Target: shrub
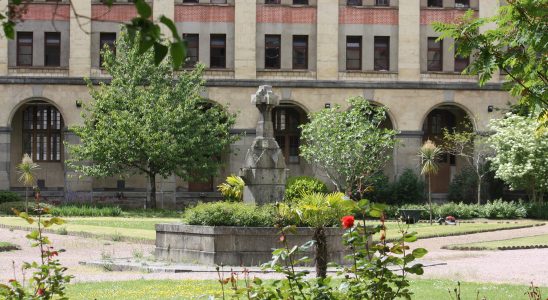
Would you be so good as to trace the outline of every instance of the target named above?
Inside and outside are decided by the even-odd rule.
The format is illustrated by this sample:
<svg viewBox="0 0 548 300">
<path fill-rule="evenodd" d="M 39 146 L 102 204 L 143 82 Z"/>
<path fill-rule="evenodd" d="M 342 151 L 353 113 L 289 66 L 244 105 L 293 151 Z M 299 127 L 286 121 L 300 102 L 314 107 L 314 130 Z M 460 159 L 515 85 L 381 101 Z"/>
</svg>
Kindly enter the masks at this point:
<svg viewBox="0 0 548 300">
<path fill-rule="evenodd" d="M 239 202 L 243 200 L 243 194 L 245 183 L 241 177 L 235 175 L 231 175 L 227 177 L 225 182 L 217 186 L 218 190 L 223 196 L 226 201 Z"/>
<path fill-rule="evenodd" d="M 448 193 L 448 201 L 463 201 L 467 203 L 477 203 L 477 176 L 474 171 L 469 168 L 464 168 L 461 172 L 455 175 L 449 186 Z"/>
<path fill-rule="evenodd" d="M 210 203 L 201 203 L 194 207 L 186 210 L 183 215 L 183 222 L 192 225 L 219 226 L 235 226 L 258 227 L 269 227 L 274 225 L 275 221 L 275 211 L 273 206 L 269 205 L 262 206 L 233 202 L 214 202 Z"/>
<path fill-rule="evenodd" d="M 548 203 L 532 203 L 525 205 L 527 212 L 527 217 L 531 218 L 538 219 L 548 220 Z"/>
<path fill-rule="evenodd" d="M 0 214 L 9 215 L 15 215 L 12 210 L 13 207 L 19 211 L 25 211 L 25 202 L 23 201 L 17 201 L 15 202 L 8 202 L 0 203 Z M 33 215 L 34 214 L 34 210 L 30 209 L 30 208 L 34 207 L 34 202 L 33 202 L 29 204 L 29 214 Z M 46 204 L 41 204 L 42 207 L 46 207 L 50 208 L 50 206 Z"/>
<path fill-rule="evenodd" d="M 0 191 L 0 204 L 8 202 L 14 202 L 23 201 L 23 200 L 17 193 L 8 191 Z"/>
<path fill-rule="evenodd" d="M 405 169 L 404 171 L 397 179 L 393 184 L 392 191 L 392 197 L 395 203 L 416 203 L 423 202 L 425 198 L 425 183 L 413 170 L 409 169 Z"/>
<path fill-rule="evenodd" d="M 291 177 L 287 180 L 285 194 L 284 199 L 287 201 L 291 201 L 295 199 L 300 197 L 305 194 L 318 193 L 327 193 L 328 191 L 327 186 L 321 181 L 313 177 L 305 176 L 298 176 L 296 177 Z"/>
<path fill-rule="evenodd" d="M 85 216 L 94 217 L 107 216 L 111 217 L 120 216 L 122 212 L 121 208 L 117 206 L 97 206 L 82 204 L 71 204 L 69 205 L 64 205 L 60 206 L 52 207 L 50 211 L 51 215 L 56 216 L 70 217 L 73 216 Z"/>
<path fill-rule="evenodd" d="M 393 190 L 393 185 L 389 182 L 389 178 L 383 174 L 375 176 L 372 180 L 371 187 L 369 191 L 364 194 L 365 198 L 366 198 L 374 202 L 380 203 L 391 204 L 397 204 L 392 200 L 394 200 L 392 196 Z"/>
<path fill-rule="evenodd" d="M 512 202 L 506 202 L 499 199 L 492 202 L 489 201 L 482 207 L 483 211 L 483 217 L 488 218 L 498 218 L 502 219 L 517 218 L 522 218 L 527 216 L 527 211 L 525 207 L 522 203 L 518 202 L 510 201 Z"/>
</svg>

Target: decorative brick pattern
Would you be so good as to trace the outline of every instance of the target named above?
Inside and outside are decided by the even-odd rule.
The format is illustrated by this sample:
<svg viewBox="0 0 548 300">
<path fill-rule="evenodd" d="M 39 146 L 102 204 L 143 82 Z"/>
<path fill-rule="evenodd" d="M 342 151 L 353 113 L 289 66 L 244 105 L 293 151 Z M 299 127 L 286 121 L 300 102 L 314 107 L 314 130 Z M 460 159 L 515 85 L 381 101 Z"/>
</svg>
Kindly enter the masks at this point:
<svg viewBox="0 0 548 300">
<path fill-rule="evenodd" d="M 353 71 L 351 72 L 339 72 L 339 80 L 360 81 L 394 81 L 398 79 L 398 74 L 390 72 L 359 72 Z"/>
<path fill-rule="evenodd" d="M 264 70 L 262 71 L 257 71 L 257 79 L 272 79 L 295 80 L 316 80 L 316 72 L 303 70 L 304 71 L 286 70 Z"/>
<path fill-rule="evenodd" d="M 279 6 L 275 6 L 257 5 L 257 9 L 256 20 L 257 23 L 278 23 L 301 24 L 315 24 L 317 16 L 316 9 L 315 7 L 297 7 Z"/>
<path fill-rule="evenodd" d="M 373 24 L 394 25 L 398 25 L 398 11 L 394 9 L 367 8 L 347 7 L 341 7 L 339 13 L 339 24 Z"/>
<path fill-rule="evenodd" d="M 426 9 L 421 11 L 420 21 L 421 25 L 429 25 L 435 22 L 454 23 L 465 14 L 466 11 L 459 9 L 460 10 L 454 9 L 449 10 L 441 9 Z M 477 11 L 476 14 L 477 17 Z"/>
<path fill-rule="evenodd" d="M 50 3 L 31 3 L 33 4 L 28 4 L 26 13 L 22 15 L 22 20 L 45 20 L 49 21 L 54 20 L 69 20 L 70 14 L 70 8 L 68 4 Z"/>
<path fill-rule="evenodd" d="M 117 4 L 110 7 L 106 5 L 100 4 L 92 4 L 92 19 L 96 21 L 103 21 L 124 22 L 128 22 L 133 18 L 137 16 L 137 11 L 133 4 Z"/>
<path fill-rule="evenodd" d="M 234 23 L 234 6 L 224 6 L 202 5 L 175 5 L 175 22 L 213 22 Z"/>
</svg>

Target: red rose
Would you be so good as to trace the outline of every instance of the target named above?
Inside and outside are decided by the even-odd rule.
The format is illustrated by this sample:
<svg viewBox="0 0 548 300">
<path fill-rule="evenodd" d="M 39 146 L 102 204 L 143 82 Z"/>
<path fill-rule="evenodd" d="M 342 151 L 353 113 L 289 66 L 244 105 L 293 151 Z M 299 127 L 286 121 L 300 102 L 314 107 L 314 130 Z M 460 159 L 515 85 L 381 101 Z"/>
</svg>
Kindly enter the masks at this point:
<svg viewBox="0 0 548 300">
<path fill-rule="evenodd" d="M 355 222 L 354 216 L 345 216 L 341 218 L 341 221 L 343 228 L 348 229 L 348 228 L 352 228 L 354 225 L 354 220 Z"/>
<path fill-rule="evenodd" d="M 38 289 L 37 291 L 37 295 L 42 296 L 44 294 L 44 290 L 42 289 Z"/>
<path fill-rule="evenodd" d="M 447 216 L 446 219 L 446 221 L 455 222 L 456 218 L 452 216 Z"/>
</svg>

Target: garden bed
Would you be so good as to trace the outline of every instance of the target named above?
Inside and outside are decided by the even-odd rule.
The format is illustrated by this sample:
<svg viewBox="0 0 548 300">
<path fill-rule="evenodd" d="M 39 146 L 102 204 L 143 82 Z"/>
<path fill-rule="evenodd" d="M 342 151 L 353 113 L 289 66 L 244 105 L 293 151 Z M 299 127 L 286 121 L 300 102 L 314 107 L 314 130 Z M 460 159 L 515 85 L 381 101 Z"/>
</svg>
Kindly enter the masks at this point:
<svg viewBox="0 0 548 300">
<path fill-rule="evenodd" d="M 16 250 L 20 250 L 20 248 L 19 246 L 8 242 L 4 242 L 0 241 L 0 252 L 4 252 Z"/>
<path fill-rule="evenodd" d="M 173 223 L 174 224 L 156 224 L 156 247 L 155 254 L 157 258 L 171 261 L 210 265 L 254 266 L 259 265 L 270 260 L 272 256 L 272 250 L 281 247 L 279 230 L 271 227 L 233 227 L 189 225 Z M 342 242 L 343 229 L 337 228 L 327 228 L 326 233 L 328 244 L 329 261 L 340 263 L 344 262 L 345 251 Z M 301 245 L 312 239 L 313 228 L 299 227 L 295 234 L 289 234 L 287 240 L 290 245 Z M 308 253 L 308 257 L 313 257 L 312 253 Z"/>
<path fill-rule="evenodd" d="M 455 250 L 471 251 L 492 250 L 518 250 L 525 249 L 548 248 L 548 233 L 543 235 L 538 235 L 522 237 L 510 239 L 489 241 L 470 243 L 459 245 L 453 245 L 443 246 L 442 249 Z"/>
</svg>

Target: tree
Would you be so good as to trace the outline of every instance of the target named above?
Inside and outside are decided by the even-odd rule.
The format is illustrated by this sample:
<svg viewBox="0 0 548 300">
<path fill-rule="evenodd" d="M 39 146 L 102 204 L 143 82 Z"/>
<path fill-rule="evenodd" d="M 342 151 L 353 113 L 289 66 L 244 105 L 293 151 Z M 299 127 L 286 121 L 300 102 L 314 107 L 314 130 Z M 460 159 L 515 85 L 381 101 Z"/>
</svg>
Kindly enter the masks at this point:
<svg viewBox="0 0 548 300">
<path fill-rule="evenodd" d="M 489 170 L 485 166 L 488 158 L 492 155 L 493 151 L 487 144 L 487 137 L 473 131 L 472 125 L 468 122 L 464 122 L 462 130 L 453 129 L 450 131 L 446 128 L 443 129 L 443 142 L 442 149 L 448 153 L 462 158 L 469 166 L 476 176 L 477 188 L 477 194 L 476 196 L 477 204 L 481 204 L 481 194 L 483 178 L 485 177 Z"/>
<path fill-rule="evenodd" d="M 495 151 L 496 155 L 490 159 L 492 167 L 495 171 L 495 177 L 499 178 L 509 184 L 511 189 L 523 189 L 527 191 L 529 196 L 532 201 L 542 203 L 544 194 L 548 189 L 548 131 L 535 132 L 540 124 L 534 118 L 530 118 L 508 113 L 505 118 L 499 119 L 495 119 L 490 122 L 490 127 L 495 133 L 489 137 L 488 141 Z"/>
<path fill-rule="evenodd" d="M 371 183 L 371 177 L 381 171 L 390 157 L 389 153 L 395 143 L 395 131 L 380 127 L 386 116 L 386 108 L 375 106 L 362 97 L 356 97 L 348 100 L 350 107 L 347 111 L 341 111 L 339 106 L 328 109 L 324 109 L 310 116 L 310 122 L 301 126 L 303 142 L 300 147 L 301 156 L 324 171 L 339 191 L 343 191 L 350 196 L 355 188 L 362 194 Z"/>
<path fill-rule="evenodd" d="M 24 154 L 21 163 L 17 165 L 17 172 L 21 175 L 17 180 L 25 185 L 25 211 L 28 215 L 28 188 L 33 186 L 36 180 L 35 175 L 36 170 L 39 170 L 39 166 L 35 163 L 34 163 L 32 159 L 28 154 Z"/>
<path fill-rule="evenodd" d="M 432 225 L 432 214 L 431 183 L 431 176 L 437 174 L 439 169 L 439 166 L 437 162 L 438 158 L 441 153 L 441 149 L 434 144 L 434 142 L 427 140 L 419 150 L 419 154 L 421 161 L 421 174 L 428 177 L 428 198 L 430 214 L 430 225 Z"/>
<path fill-rule="evenodd" d="M 472 10 L 468 12 L 455 24 L 434 23 L 433 28 L 442 34 L 439 39 L 452 38 L 456 40 L 456 54 L 465 57 L 474 57 L 472 63 L 465 69 L 465 73 L 479 76 L 479 85 L 484 85 L 492 76 L 500 70 L 506 73 L 508 81 L 507 86 L 511 94 L 519 98 L 521 103 L 528 105 L 532 111 L 540 111 L 539 117 L 543 126 L 548 125 L 548 46 L 548 6 L 546 0 L 507 0 L 507 5 L 502 6 L 495 16 L 488 18 L 475 18 Z M 481 32 L 480 28 L 490 23 L 495 23 L 495 28 Z"/>
<path fill-rule="evenodd" d="M 138 48 L 124 31 L 117 42 L 117 55 L 104 48 L 105 70 L 113 76 L 110 84 L 101 83 L 96 89 L 88 79 L 89 92 L 93 100 L 90 105 L 85 105 L 83 126 L 72 126 L 71 130 L 81 139 L 81 143 L 68 146 L 72 157 L 69 161 L 70 166 L 85 175 L 100 177 L 128 173 L 140 173 L 148 176 L 150 189 L 150 207 L 155 208 L 156 176 L 166 177 L 174 174 L 188 180 L 206 178 L 215 174 L 221 164 L 220 157 L 235 139 L 229 132 L 230 127 L 234 124 L 235 116 L 227 113 L 221 108 L 207 103 L 200 97 L 203 81 L 201 77 L 203 65 L 190 72 L 184 71 L 176 74 L 167 61 L 154 65 L 154 53 L 150 50 L 141 55 Z"/>
</svg>

